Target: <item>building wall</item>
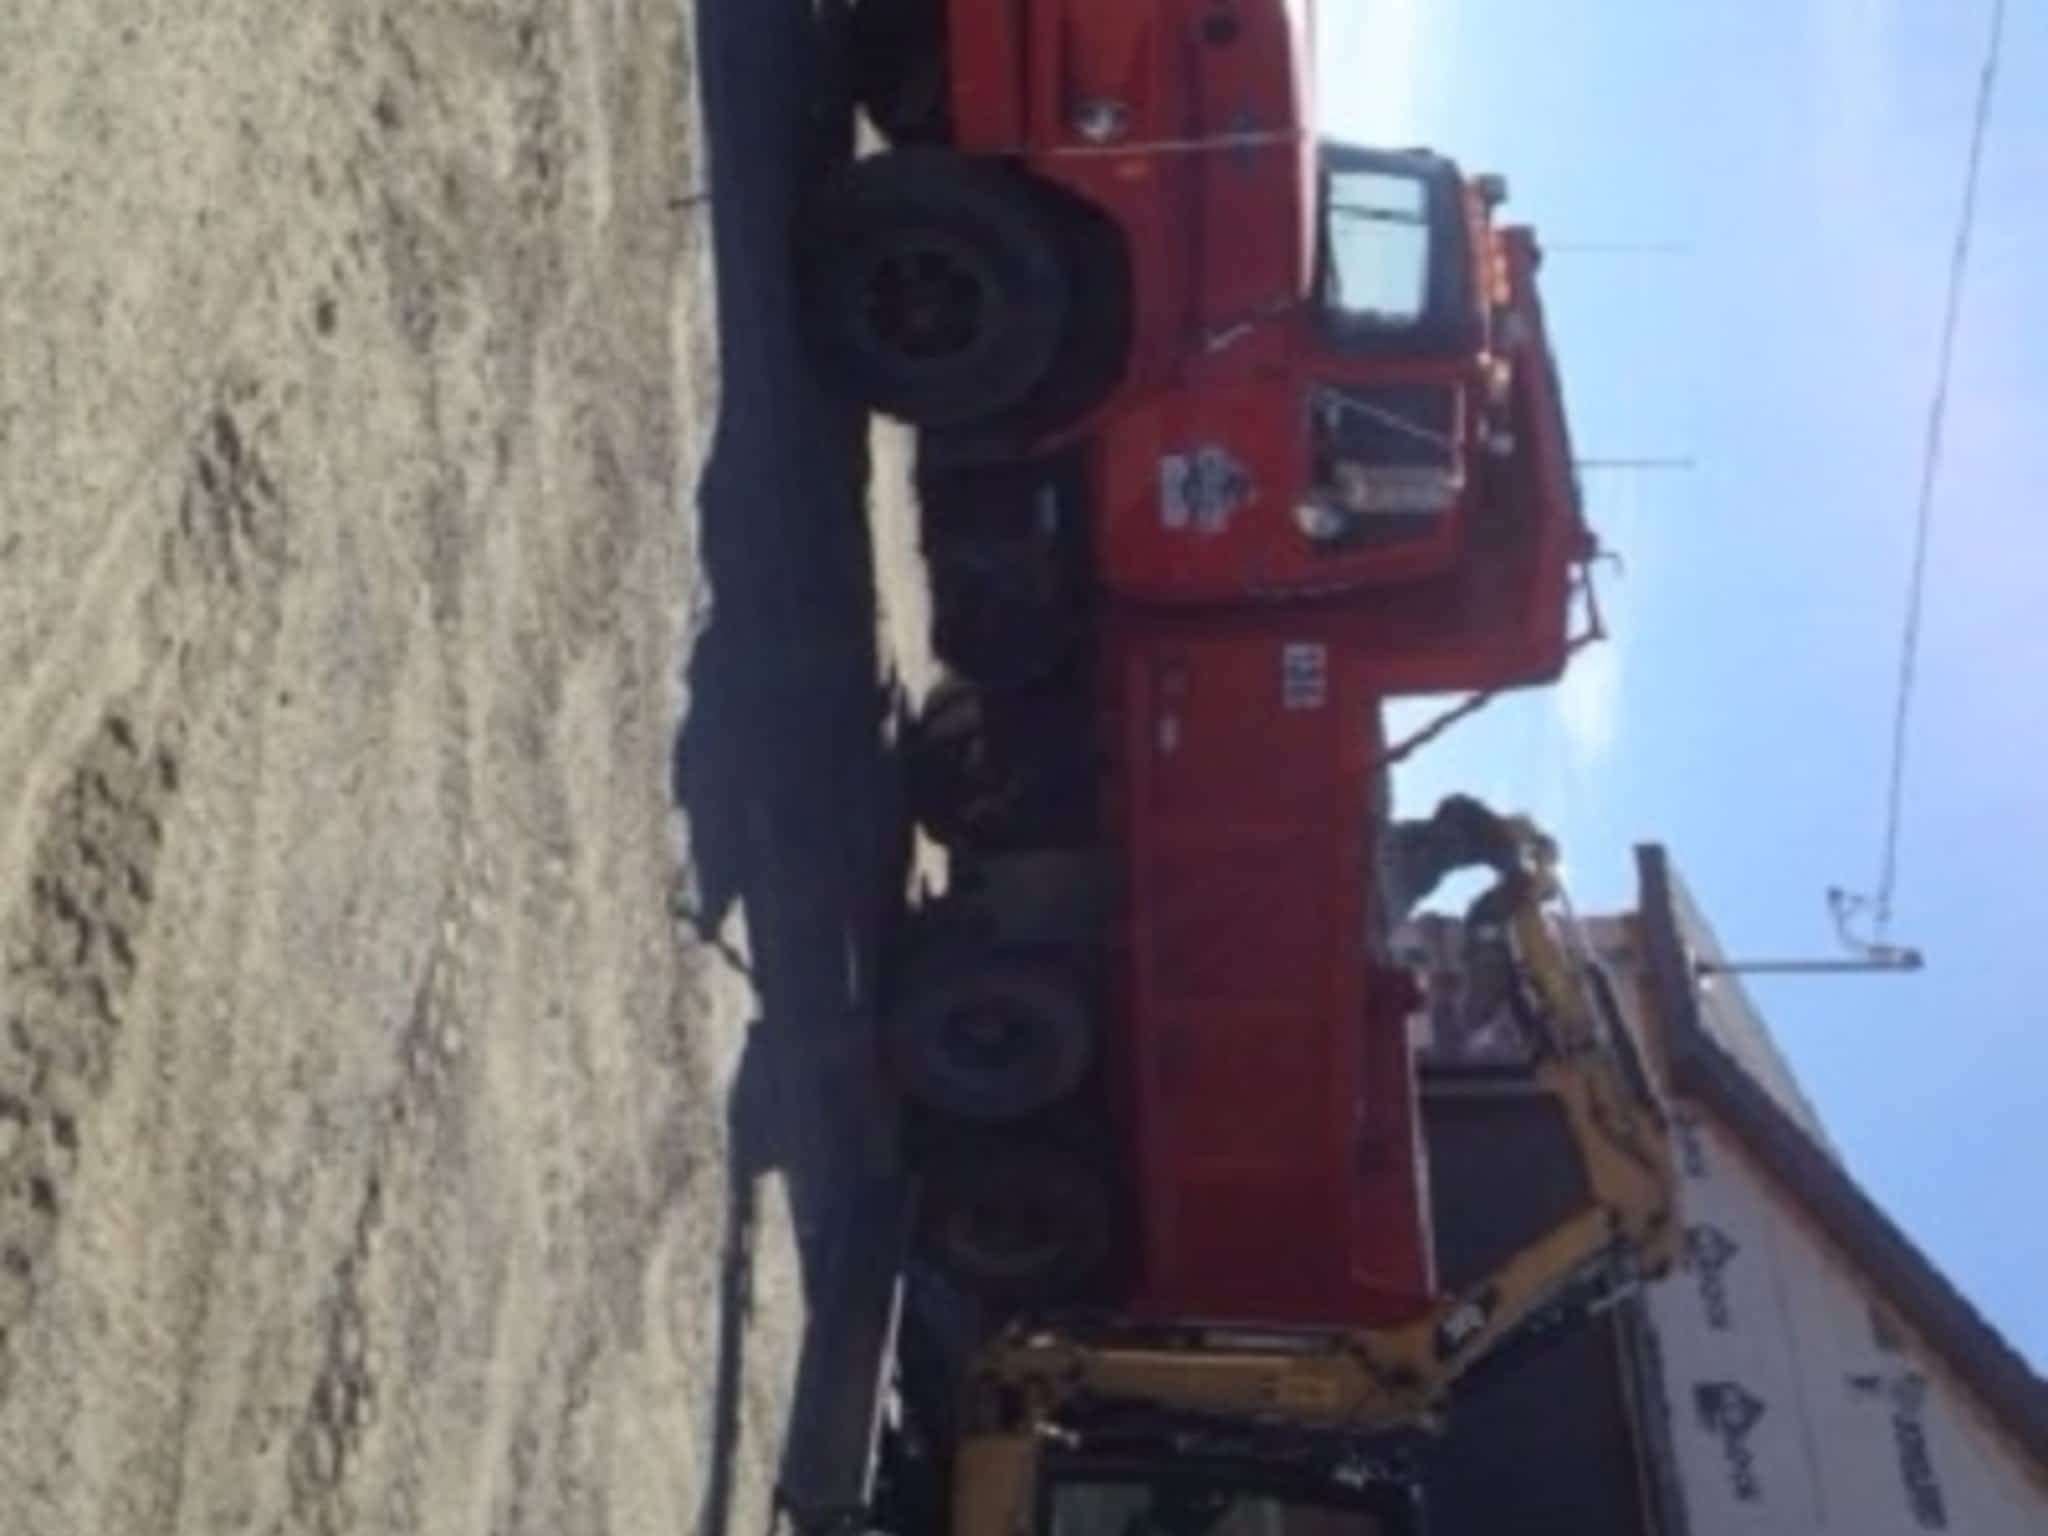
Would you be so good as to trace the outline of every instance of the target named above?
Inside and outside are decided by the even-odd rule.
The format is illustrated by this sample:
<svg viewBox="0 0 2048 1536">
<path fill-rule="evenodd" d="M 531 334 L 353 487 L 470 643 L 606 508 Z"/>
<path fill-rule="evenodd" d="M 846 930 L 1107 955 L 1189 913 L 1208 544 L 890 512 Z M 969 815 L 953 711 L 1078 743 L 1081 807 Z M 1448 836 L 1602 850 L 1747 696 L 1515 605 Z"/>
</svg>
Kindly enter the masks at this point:
<svg viewBox="0 0 2048 1536">
<path fill-rule="evenodd" d="M 1981 1536 L 2040 1536 L 2048 1531 L 2048 1486 L 1945 1372 L 1930 1366 L 1884 1313 L 1880 1286 L 1851 1268 L 1729 1135 L 1698 1107 L 1680 1102 L 1674 1128 L 1686 1257 L 1683 1272 L 1649 1291 L 1647 1304 L 1661 1362 L 1666 1428 L 1692 1536 L 1817 1536 L 1914 1536 L 1937 1530 Z M 1816 1138 L 1823 1134 L 1746 995 L 1722 985 L 1703 998 L 1704 1024 Z M 1596 944 L 1646 1033 L 1633 972 L 1638 960 L 1625 925 L 1601 925 Z"/>
<path fill-rule="evenodd" d="M 1808 1536 L 1824 1532 L 1895 1536 L 1950 1530 L 1977 1536 L 2038 1536 L 2048 1529 L 2048 1494 L 1945 1376 L 1927 1366 L 1883 1314 L 1871 1288 L 1836 1258 L 1822 1239 L 1773 1192 L 1764 1175 L 1709 1119 L 1682 1108 L 1676 1136 L 1682 1169 L 1687 1262 L 1683 1272 L 1650 1292 L 1648 1306 L 1660 1343 L 1669 1434 L 1694 1536 Z"/>
</svg>

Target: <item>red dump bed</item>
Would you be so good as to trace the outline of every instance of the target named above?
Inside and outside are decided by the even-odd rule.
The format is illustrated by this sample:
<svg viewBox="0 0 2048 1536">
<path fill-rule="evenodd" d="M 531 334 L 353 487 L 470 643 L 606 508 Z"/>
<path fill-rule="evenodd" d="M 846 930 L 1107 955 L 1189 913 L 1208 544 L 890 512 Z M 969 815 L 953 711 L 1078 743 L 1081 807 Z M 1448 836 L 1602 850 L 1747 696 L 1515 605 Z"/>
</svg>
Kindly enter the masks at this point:
<svg viewBox="0 0 2048 1536">
<path fill-rule="evenodd" d="M 1373 969 L 1371 848 L 1381 738 L 1377 702 L 1362 685 L 1344 686 L 1325 644 L 1285 633 L 1175 625 L 1126 631 L 1116 710 L 1125 731 L 1119 776 L 1128 841 L 1123 1073 L 1133 1138 L 1143 1268 L 1135 1311 L 1146 1317 L 1365 1326 L 1414 1314 L 1434 1291 L 1404 980 Z"/>
</svg>

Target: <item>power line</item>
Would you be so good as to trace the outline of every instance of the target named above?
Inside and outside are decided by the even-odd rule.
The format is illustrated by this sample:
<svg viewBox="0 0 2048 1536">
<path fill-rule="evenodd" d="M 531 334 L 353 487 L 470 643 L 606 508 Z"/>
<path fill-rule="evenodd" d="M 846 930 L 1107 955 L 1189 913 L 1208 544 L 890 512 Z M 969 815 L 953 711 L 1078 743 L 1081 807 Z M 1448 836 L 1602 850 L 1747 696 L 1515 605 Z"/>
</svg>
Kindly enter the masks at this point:
<svg viewBox="0 0 2048 1536">
<path fill-rule="evenodd" d="M 1975 222 L 1978 181 L 2002 46 L 2005 0 L 1993 0 L 1988 41 L 1979 82 L 1963 179 L 1962 202 L 1949 264 L 1946 298 L 1935 377 L 1926 430 L 1901 644 L 1879 877 L 1871 907 L 1877 941 L 1882 944 L 1888 931 L 1897 879 L 1899 842 L 1903 813 L 1912 699 L 1917 680 L 1933 503 L 1944 448 L 1944 431 L 1970 244 Z"/>
</svg>

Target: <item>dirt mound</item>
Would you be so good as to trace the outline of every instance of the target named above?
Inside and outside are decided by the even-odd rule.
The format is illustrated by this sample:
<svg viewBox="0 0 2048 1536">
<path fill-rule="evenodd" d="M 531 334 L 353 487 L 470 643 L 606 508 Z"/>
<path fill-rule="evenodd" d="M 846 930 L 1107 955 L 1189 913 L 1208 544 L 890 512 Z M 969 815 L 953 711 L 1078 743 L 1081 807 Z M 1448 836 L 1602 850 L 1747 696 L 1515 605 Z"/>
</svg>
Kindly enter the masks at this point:
<svg viewBox="0 0 2048 1536">
<path fill-rule="evenodd" d="M 761 636 L 707 677 L 690 659 L 745 592 L 744 572 L 713 577 L 694 503 L 725 407 L 696 55 L 708 34 L 777 80 L 801 39 L 753 4 L 718 29 L 669 3 L 276 4 L 231 0 L 160 10 L 96 0 L 11 7 L 0 33 L 0 863 L 0 1500 L 10 1532 L 762 1529 L 804 1308 L 803 1201 L 793 1155 L 733 1148 L 747 1126 L 730 1103 L 774 967 L 819 947 L 802 922 L 873 931 L 878 732 L 871 568 L 802 541 L 752 551 L 757 587 L 795 579 L 840 631 L 780 638 L 816 658 L 815 723 L 774 738 L 711 798 L 675 800 L 673 753 L 716 683 L 726 739 L 745 731 Z M 705 848 L 734 830 L 809 898 L 770 920 L 762 878 L 741 872 L 708 930 L 679 920 Z M 857 475 L 865 426 L 802 397 L 782 430 L 752 441 L 756 472 L 824 452 Z M 796 784 L 795 762 L 840 764 L 847 784 L 801 847 L 750 783 Z M 754 238 L 770 240 L 799 154 L 799 129 L 761 152 Z M 789 1068 L 768 1112 L 810 1123 L 809 1081 Z M 844 944 L 822 962 L 851 1018 Z M 843 528 L 860 528 L 858 481 L 840 479 Z M 776 389 L 802 392 L 796 363 L 778 352 Z M 795 98 L 752 107 L 803 118 Z"/>
</svg>

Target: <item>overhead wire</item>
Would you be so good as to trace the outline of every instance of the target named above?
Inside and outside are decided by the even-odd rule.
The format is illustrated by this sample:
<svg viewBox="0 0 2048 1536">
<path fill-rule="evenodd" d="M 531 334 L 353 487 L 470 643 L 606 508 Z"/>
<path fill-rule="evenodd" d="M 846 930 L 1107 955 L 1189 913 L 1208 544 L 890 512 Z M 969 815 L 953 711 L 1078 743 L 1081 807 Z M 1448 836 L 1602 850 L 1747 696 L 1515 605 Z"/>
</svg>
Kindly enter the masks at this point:
<svg viewBox="0 0 2048 1536">
<path fill-rule="evenodd" d="M 1905 808 L 1913 697 L 1917 686 L 1934 507 L 1944 450 L 1946 421 L 1970 248 L 1976 222 L 1978 185 L 2004 34 L 2005 0 L 1992 0 L 1989 34 L 1977 90 L 1962 184 L 1962 199 L 1950 257 L 1934 384 L 1926 425 L 1898 669 L 1878 880 L 1870 906 L 1876 940 L 1882 945 L 1888 933 L 1898 881 L 1899 851 Z M 1844 901 L 1836 894 L 1838 915 Z"/>
</svg>

